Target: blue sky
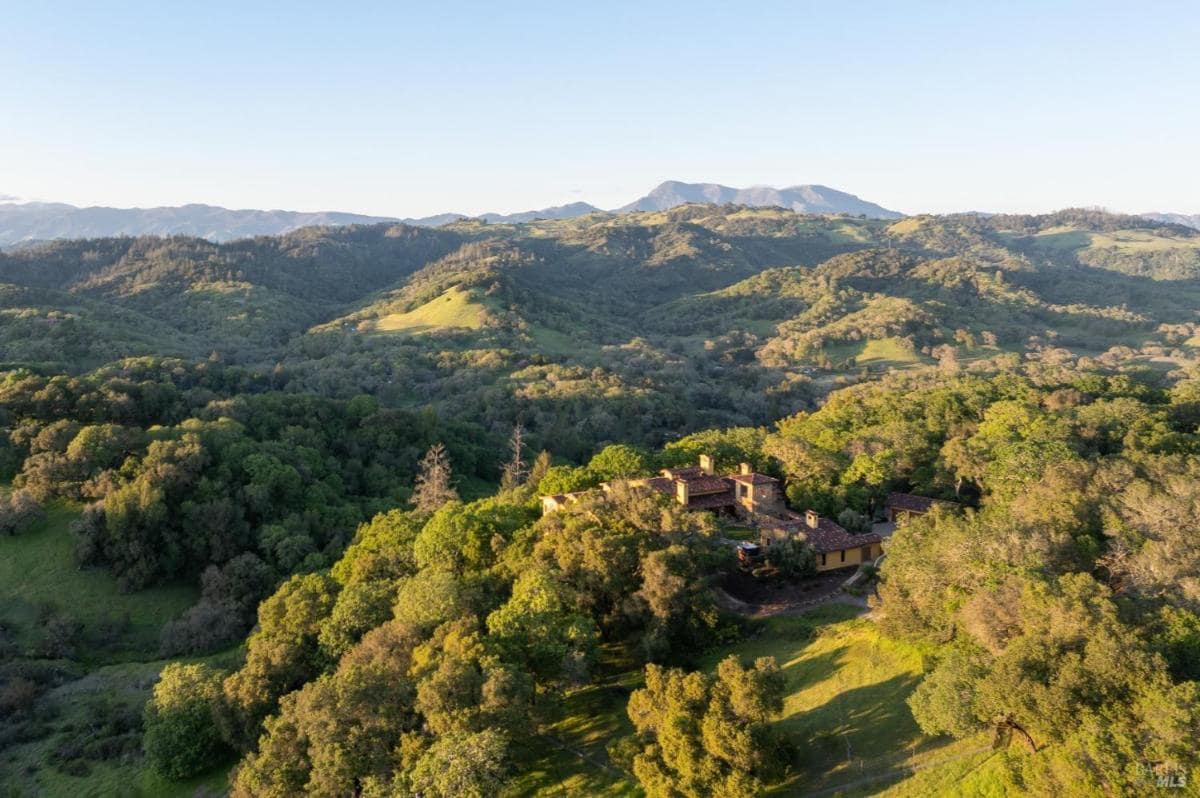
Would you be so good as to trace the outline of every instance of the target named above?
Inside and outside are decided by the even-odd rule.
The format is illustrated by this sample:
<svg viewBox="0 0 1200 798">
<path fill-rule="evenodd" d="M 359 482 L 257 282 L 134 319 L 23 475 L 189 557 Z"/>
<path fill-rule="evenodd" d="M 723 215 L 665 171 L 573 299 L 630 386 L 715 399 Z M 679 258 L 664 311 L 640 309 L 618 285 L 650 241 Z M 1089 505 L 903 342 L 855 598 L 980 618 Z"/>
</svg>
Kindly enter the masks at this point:
<svg viewBox="0 0 1200 798">
<path fill-rule="evenodd" d="M 1098 205 L 1123 210 L 1200 212 L 1200 7 L 1193 3 L 732 2 L 530 3 L 89 2 L 0 0 L 0 195 L 123 206 L 205 202 L 233 207 L 332 209 L 401 216 L 439 212 L 515 211 L 579 200 L 609 208 L 630 201 L 665 178 L 732 185 L 824 183 L 906 212 L 966 210 L 1043 211 L 1071 205 Z"/>
</svg>

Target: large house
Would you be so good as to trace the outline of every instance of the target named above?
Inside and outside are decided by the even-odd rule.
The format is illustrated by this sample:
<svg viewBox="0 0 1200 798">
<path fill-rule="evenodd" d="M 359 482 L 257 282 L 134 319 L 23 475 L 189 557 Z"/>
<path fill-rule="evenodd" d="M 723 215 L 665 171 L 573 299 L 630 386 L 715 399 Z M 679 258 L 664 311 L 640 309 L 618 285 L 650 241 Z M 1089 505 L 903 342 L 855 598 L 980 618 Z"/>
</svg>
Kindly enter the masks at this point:
<svg viewBox="0 0 1200 798">
<path fill-rule="evenodd" d="M 592 490 L 583 490 L 574 492 L 541 496 L 541 502 L 543 515 L 551 513 L 592 496 L 598 495 L 598 491 Z"/>
<path fill-rule="evenodd" d="M 779 541 L 798 537 L 811 545 L 816 552 L 818 572 L 872 562 L 882 554 L 882 535 L 875 533 L 852 534 L 831 519 L 822 517 L 811 509 L 801 515 L 787 509 L 781 499 L 778 479 L 754 471 L 749 463 L 741 463 L 736 474 L 716 474 L 714 460 L 710 455 L 701 454 L 698 465 L 663 469 L 657 476 L 612 481 L 601 484 L 600 489 L 541 497 L 543 513 L 547 514 L 589 497 L 608 494 L 620 488 L 651 490 L 669 497 L 686 508 L 734 515 L 755 523 L 760 529 L 760 542 L 762 550 Z"/>
<path fill-rule="evenodd" d="M 777 479 L 754 471 L 749 463 L 740 463 L 738 473 L 723 475 L 716 474 L 714 460 L 710 455 L 701 454 L 698 465 L 663 469 L 657 477 L 622 481 L 626 485 L 632 487 L 644 487 L 669 496 L 688 509 L 706 510 L 739 514 L 751 519 L 763 514 L 782 509 Z M 603 483 L 600 487 L 606 492 L 612 491 L 615 483 Z"/>
<path fill-rule="evenodd" d="M 851 533 L 831 519 L 819 515 L 816 511 L 809 509 L 802 516 L 790 511 L 773 523 L 763 523 L 761 530 L 761 540 L 764 547 L 789 538 L 799 538 L 807 542 L 816 552 L 816 566 L 818 571 L 825 571 L 871 563 L 883 553 L 882 544 L 883 536 L 878 533 Z"/>
<path fill-rule="evenodd" d="M 737 473 L 722 475 L 716 473 L 714 460 L 709 454 L 700 455 L 699 465 L 664 469 L 657 476 L 620 480 L 602 483 L 599 489 L 607 494 L 620 487 L 648 489 L 667 496 L 688 509 L 703 510 L 736 515 L 752 520 L 783 511 L 777 478 L 754 472 L 749 463 L 741 463 Z M 595 496 L 597 491 L 582 491 L 541 497 L 543 513 L 553 512 L 588 496 Z"/>
</svg>

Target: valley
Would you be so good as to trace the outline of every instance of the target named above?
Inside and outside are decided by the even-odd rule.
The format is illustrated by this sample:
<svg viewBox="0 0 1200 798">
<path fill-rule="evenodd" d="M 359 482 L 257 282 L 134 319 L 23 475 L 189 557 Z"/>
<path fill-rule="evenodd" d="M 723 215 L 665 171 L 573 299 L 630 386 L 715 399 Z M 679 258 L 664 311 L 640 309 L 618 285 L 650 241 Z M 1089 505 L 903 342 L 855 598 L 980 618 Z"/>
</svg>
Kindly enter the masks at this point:
<svg viewBox="0 0 1200 798">
<path fill-rule="evenodd" d="M 663 784 L 690 783 L 698 795 L 1026 794 L 1082 783 L 1130 789 L 1142 764 L 1129 739 L 1181 772 L 1194 772 L 1197 615 L 1189 530 L 1200 450 L 1200 231 L 1081 209 L 1040 216 L 924 216 L 884 219 L 729 205 L 682 204 L 670 208 L 507 223 L 465 219 L 430 228 L 388 223 L 317 228 L 219 243 L 178 236 L 57 241 L 0 254 L 0 522 L 0 766 L 5 795 L 76 794 L 665 795 Z M 760 593 L 803 591 L 824 561 L 813 528 L 767 545 L 760 519 L 693 511 L 666 496 L 618 487 L 664 470 L 692 467 L 703 454 L 726 472 L 777 486 L 787 509 L 868 533 L 894 491 L 942 500 L 947 509 L 896 525 L 879 572 L 867 566 L 857 604 L 830 603 L 770 618 L 747 617 L 719 600 L 719 586 L 749 579 Z M 766 554 L 755 564 L 738 561 L 734 544 L 763 541 Z M 560 510 L 543 513 L 542 495 L 562 498 Z"/>
</svg>

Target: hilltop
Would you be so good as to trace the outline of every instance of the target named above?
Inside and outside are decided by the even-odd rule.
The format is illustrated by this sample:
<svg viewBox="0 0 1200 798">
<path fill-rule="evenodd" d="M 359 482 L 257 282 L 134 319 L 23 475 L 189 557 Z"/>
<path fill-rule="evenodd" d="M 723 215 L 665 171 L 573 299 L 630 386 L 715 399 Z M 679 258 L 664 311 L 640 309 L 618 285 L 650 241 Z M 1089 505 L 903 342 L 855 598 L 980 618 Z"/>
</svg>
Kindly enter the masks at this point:
<svg viewBox="0 0 1200 798">
<path fill-rule="evenodd" d="M 921 216 L 897 220 L 799 214 L 775 208 L 686 204 L 669 210 L 503 224 L 464 220 L 434 229 L 395 224 L 313 228 L 224 244 L 179 237 L 57 242 L 0 255 L 0 361 L 77 372 L 132 356 L 217 357 L 251 368 L 273 368 L 278 386 L 348 398 L 366 392 L 397 408 L 432 404 L 443 411 L 485 417 L 497 429 L 519 417 L 567 455 L 582 455 L 597 442 L 621 436 L 651 442 L 705 426 L 755 425 L 816 404 L 835 384 L 879 377 L 888 371 L 1000 357 L 1075 359 L 1168 372 L 1192 362 L 1199 337 L 1193 308 L 1200 306 L 1200 232 L 1132 217 L 1077 210 L 1042 216 Z"/>
<path fill-rule="evenodd" d="M 821 185 L 800 185 L 779 189 L 768 186 L 756 186 L 748 188 L 736 188 L 710 183 L 685 183 L 677 181 L 666 181 L 641 198 L 621 208 L 617 212 L 666 210 L 680 205 L 694 203 L 731 204 L 753 207 L 780 207 L 800 213 L 864 215 L 872 218 L 895 219 L 901 218 L 903 214 L 863 200 L 856 196 Z"/>
<path fill-rule="evenodd" d="M 1119 718 L 1168 756 L 1192 757 L 1193 715 L 1162 731 L 1139 720 L 1144 701 L 1195 707 L 1196 590 L 1180 537 L 1195 501 L 1200 335 L 1200 230 L 1084 209 L 1037 216 L 916 216 L 896 220 L 708 203 L 512 223 L 459 220 L 434 228 L 394 223 L 315 227 L 222 243 L 186 236 L 60 240 L 0 254 L 0 505 L 9 575 L 0 624 L 4 790 L 23 792 L 176 794 L 280 779 L 278 793 L 302 793 L 296 762 L 327 780 L 322 792 L 345 794 L 362 772 L 408 780 L 443 773 L 439 757 L 470 751 L 503 764 L 485 794 L 631 794 L 654 762 L 636 706 L 661 685 L 646 661 L 701 668 L 694 680 L 761 680 L 777 709 L 756 713 L 755 739 L 791 740 L 778 753 L 787 770 L 754 764 L 754 779 L 796 792 L 886 787 L 918 795 L 962 777 L 989 788 L 1051 777 L 1098 728 L 1008 700 L 1035 694 L 1048 667 L 1063 690 L 1046 703 Z M 565 508 L 538 520 L 538 498 L 687 463 L 710 451 L 726 469 L 746 463 L 783 487 L 789 506 L 864 528 L 892 490 L 953 499 L 972 508 L 900 529 L 889 543 L 872 621 L 835 609 L 801 619 L 730 617 L 760 589 L 806 590 L 804 546 L 773 552 L 756 591 L 720 604 L 716 581 L 738 592 L 731 542 L 755 531 L 645 497 Z M 156 712 L 174 715 L 173 694 L 195 700 L 205 756 L 159 773 L 172 747 Z M 1140 680 L 1123 681 L 1102 655 L 1081 661 L 1101 690 L 1077 696 L 1074 650 L 1122 653 Z M 375 754 L 340 769 L 340 729 L 361 729 Z M 1042 746 L 1033 760 L 987 747 L 1019 729 Z M 526 484 L 495 491 L 512 450 Z M 1009 687 L 1026 652 L 1058 652 Z M 785 664 L 737 671 L 732 662 L 767 655 Z M 420 758 L 392 762 L 399 738 Z"/>
</svg>

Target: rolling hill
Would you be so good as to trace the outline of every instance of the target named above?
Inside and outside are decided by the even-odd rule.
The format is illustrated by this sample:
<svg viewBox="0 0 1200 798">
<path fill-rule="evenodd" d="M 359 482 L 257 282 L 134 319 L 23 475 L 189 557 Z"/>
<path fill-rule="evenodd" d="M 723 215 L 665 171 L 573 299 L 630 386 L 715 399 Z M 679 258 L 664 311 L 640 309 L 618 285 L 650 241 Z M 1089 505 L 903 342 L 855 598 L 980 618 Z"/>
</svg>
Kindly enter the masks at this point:
<svg viewBox="0 0 1200 798">
<path fill-rule="evenodd" d="M 54 488 L 46 517 L 5 541 L 10 589 L 0 597 L 0 655 L 18 653 L 1 677 L 24 709 L 5 715 L 2 787 L 16 794 L 182 794 L 225 787 L 232 757 L 209 763 L 199 782 L 171 784 L 148 768 L 139 710 L 168 657 L 187 651 L 226 671 L 276 650 L 279 601 L 267 601 L 248 645 L 212 654 L 250 628 L 253 604 L 285 575 L 285 611 L 330 618 L 304 645 L 332 647 L 390 627 L 399 591 L 454 562 L 419 560 L 463 529 L 462 557 L 496 557 L 488 581 L 526 554 L 550 555 L 517 529 L 534 518 L 533 485 L 470 505 L 447 504 L 417 531 L 402 512 L 382 514 L 352 537 L 358 522 L 409 502 L 408 481 L 429 444 L 445 442 L 463 498 L 488 494 L 513 425 L 523 424 L 526 455 L 545 449 L 548 462 L 589 463 L 613 441 L 662 449 L 664 459 L 712 446 L 734 462 L 775 451 L 794 504 L 834 500 L 862 513 L 902 480 L 950 495 L 949 471 L 1000 462 L 996 485 L 1045 462 L 1055 502 L 1027 501 L 1023 489 L 980 530 L 942 517 L 942 544 L 889 548 L 883 588 L 898 567 L 937 599 L 946 592 L 925 574 L 966 574 L 958 584 L 984 584 L 992 556 L 929 560 L 928 552 L 960 552 L 965 534 L 994 543 L 1024 514 L 1060 506 L 1065 487 L 1096 529 L 1140 486 L 1094 513 L 1103 491 L 1129 483 L 1138 463 L 1184 462 L 1199 416 L 1193 376 L 1200 372 L 1200 230 L 1081 209 L 1037 216 L 919 216 L 893 219 L 797 213 L 783 208 L 704 203 L 618 214 L 596 213 L 515 223 L 459 220 L 434 228 L 392 223 L 317 227 L 224 243 L 183 236 L 57 241 L 0 254 L 0 415 L 10 431 L 0 451 L 0 497 Z M 829 610 L 802 618 L 775 618 L 706 637 L 696 665 L 709 671 L 724 654 L 777 656 L 784 663 L 783 704 L 772 727 L 800 746 L 778 790 L 821 794 L 892 789 L 911 795 L 1011 783 L 984 730 L 949 743 L 905 699 L 922 698 L 934 649 L 888 638 L 880 625 Z M 511 795 L 630 794 L 636 789 L 622 762 L 631 689 L 649 681 L 615 638 L 587 683 L 519 717 L 533 732 L 513 745 Z M 991 459 L 946 466 L 947 443 L 964 434 Z M 1057 464 L 1095 451 L 1100 478 L 1086 492 L 1065 482 L 1089 471 Z M 1194 478 L 1181 474 L 1179 502 L 1154 518 L 1186 518 Z M 377 718 L 376 701 L 405 677 L 397 674 L 366 695 L 361 718 Z M 305 696 L 357 669 L 303 674 Z M 1100 547 L 1064 535 L 1064 564 Z M 588 521 L 561 527 L 562 551 L 575 550 Z M 376 587 L 325 589 L 347 574 L 367 574 Z M 665 516 L 638 536 L 652 541 L 679 524 Z M 63 587 L 87 601 L 78 611 L 54 604 Z M 963 634 L 974 634 L 975 603 L 962 604 Z M 1029 515 L 1031 535 L 1058 521 Z M 952 606 L 934 599 L 922 605 L 950 614 Z M 810 473 L 831 475 L 807 493 Z M 216 604 L 217 589 L 242 597 Z"/>
<path fill-rule="evenodd" d="M 258 236 L 280 236 L 305 227 L 398 223 L 422 227 L 438 227 L 472 217 L 467 214 L 451 212 L 404 219 L 337 212 L 302 212 L 279 210 L 236 210 L 201 204 L 148 208 L 78 207 L 63 203 L 19 202 L 0 194 L 0 249 L 58 239 L 80 239 L 122 236 L 191 236 L 219 243 Z M 841 213 L 882 218 L 899 218 L 899 214 L 845 193 L 822 186 L 800 186 L 779 190 L 763 187 L 740 190 L 712 184 L 688 184 L 668 180 L 649 194 L 613 213 L 635 210 L 664 210 L 686 203 L 742 204 L 749 206 L 777 206 L 804 213 Z M 541 220 L 562 220 L 604 212 L 588 202 L 574 202 L 563 205 L 513 213 L 488 212 L 475 217 L 491 224 L 518 224 Z"/>
<path fill-rule="evenodd" d="M 57 242 L 0 255 L 0 362 L 79 372 L 129 356 L 221 357 L 254 369 L 273 369 L 279 387 L 349 398 L 366 392 L 397 408 L 431 405 L 445 412 L 487 419 L 497 429 L 519 417 L 567 456 L 617 434 L 658 445 L 669 431 L 761 423 L 814 405 L 837 384 L 938 362 L 963 364 L 1003 356 L 1052 360 L 1085 358 L 1119 368 L 1150 368 L 1165 373 L 1194 362 L 1200 300 L 1200 231 L 1088 210 L 1037 216 L 919 216 L 897 220 L 800 214 L 782 209 L 691 204 L 662 211 L 594 215 L 511 224 L 464 220 L 433 229 L 390 224 L 316 228 L 222 244 L 182 237 Z"/>
<path fill-rule="evenodd" d="M 59 239 L 80 239 L 119 236 L 184 235 L 220 241 L 263 235 L 278 235 L 309 226 L 335 226 L 393 221 L 385 218 L 338 212 L 307 213 L 278 210 L 235 210 L 200 204 L 192 204 L 176 207 L 136 208 L 88 207 L 82 208 L 60 203 L 0 203 L 0 246 L 9 246 L 23 242 Z"/>
</svg>

